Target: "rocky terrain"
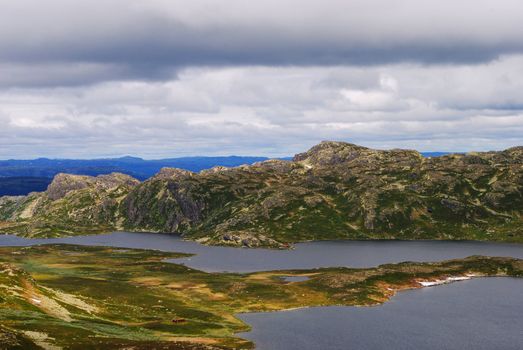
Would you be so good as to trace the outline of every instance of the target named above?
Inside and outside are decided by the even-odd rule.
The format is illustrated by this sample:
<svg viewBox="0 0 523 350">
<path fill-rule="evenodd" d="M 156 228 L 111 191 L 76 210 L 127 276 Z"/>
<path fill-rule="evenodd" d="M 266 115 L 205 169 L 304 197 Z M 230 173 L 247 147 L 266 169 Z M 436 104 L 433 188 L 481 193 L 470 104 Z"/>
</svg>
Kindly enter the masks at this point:
<svg viewBox="0 0 523 350">
<path fill-rule="evenodd" d="M 93 177 L 58 174 L 46 192 L 20 197 L 4 197 L 0 199 L 0 231 L 27 236 L 56 236 L 120 230 L 179 233 L 188 238 L 211 244 L 284 247 L 291 242 L 326 239 L 467 239 L 523 242 L 523 146 L 499 152 L 456 154 L 426 159 L 414 150 L 376 150 L 341 142 L 323 142 L 308 151 L 295 156 L 292 161 L 273 160 L 232 168 L 219 167 L 197 173 L 171 168 L 162 169 L 157 175 L 142 183 L 126 175 L 116 174 Z"/>
<path fill-rule="evenodd" d="M 25 197 L 4 197 L 0 198 L 0 230 L 29 237 L 38 236 L 47 237 L 85 233 L 101 232 L 114 229 L 122 219 L 120 215 L 120 204 L 132 188 L 138 185 L 139 181 L 127 175 L 117 173 L 95 177 L 63 174 L 58 174 L 45 192 L 39 193 L 33 193 Z"/>
</svg>

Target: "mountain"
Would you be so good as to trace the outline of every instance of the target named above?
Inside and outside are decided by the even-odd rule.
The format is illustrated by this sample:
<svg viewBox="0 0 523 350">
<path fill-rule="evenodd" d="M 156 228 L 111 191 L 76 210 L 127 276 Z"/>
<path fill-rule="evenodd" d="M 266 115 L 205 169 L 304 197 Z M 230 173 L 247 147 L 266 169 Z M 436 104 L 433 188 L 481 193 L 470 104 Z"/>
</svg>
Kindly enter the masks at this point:
<svg viewBox="0 0 523 350">
<path fill-rule="evenodd" d="M 0 231 L 28 236 L 55 236 L 121 230 L 181 233 L 187 238 L 210 244 L 258 246 L 281 246 L 298 241 L 336 239 L 467 239 L 523 242 L 523 146 L 496 152 L 457 154 L 427 158 L 412 150 L 376 150 L 341 142 L 323 142 L 308 151 L 297 155 L 291 160 L 270 160 L 232 168 L 217 167 L 197 173 L 181 169 L 165 168 L 143 183 L 121 173 L 94 177 L 59 174 L 47 191 L 23 197 L 3 197 L 0 201 Z"/>
<path fill-rule="evenodd" d="M 266 160 L 266 157 L 243 157 L 237 156 L 215 157 L 189 157 L 153 160 L 144 160 L 140 158 L 127 156 L 128 157 L 87 160 L 63 159 L 53 159 L 41 158 L 33 160 L 10 160 L 0 161 L 0 196 L 7 195 L 26 195 L 32 192 L 44 191 L 51 182 L 54 176 L 60 173 L 95 176 L 118 172 L 132 176 L 140 180 L 144 180 L 156 174 L 164 167 L 176 167 L 196 172 L 216 166 L 226 166 L 231 167 Z"/>
<path fill-rule="evenodd" d="M 44 177 L 32 177 L 20 176 L 18 177 L 0 177 L 0 196 L 4 196 L 6 195 L 13 196 L 26 195 L 32 192 L 41 192 L 46 190 L 48 186 L 52 181 L 52 178 Z"/>
</svg>

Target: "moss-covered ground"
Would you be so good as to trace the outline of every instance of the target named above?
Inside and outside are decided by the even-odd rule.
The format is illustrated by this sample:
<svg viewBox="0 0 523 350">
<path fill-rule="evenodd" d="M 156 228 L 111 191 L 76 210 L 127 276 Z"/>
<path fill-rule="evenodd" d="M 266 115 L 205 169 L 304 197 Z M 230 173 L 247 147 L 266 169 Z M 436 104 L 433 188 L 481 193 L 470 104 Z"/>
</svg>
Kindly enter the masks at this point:
<svg viewBox="0 0 523 350">
<path fill-rule="evenodd" d="M 154 251 L 66 245 L 47 245 L 21 248 L 0 248 L 0 348 L 13 349 L 45 348 L 50 349 L 250 349 L 253 344 L 236 336 L 235 333 L 248 330 L 248 326 L 234 316 L 238 313 L 253 311 L 273 311 L 299 307 L 333 305 L 372 305 L 384 302 L 399 290 L 421 287 L 420 282 L 467 275 L 484 276 L 523 276 L 523 261 L 518 259 L 474 257 L 437 263 L 407 263 L 385 265 L 367 269 L 334 268 L 307 270 L 272 271 L 243 274 L 221 273 L 209 273 L 162 261 L 184 255 Z M 309 276 L 308 280 L 297 282 L 286 282 L 283 276 Z"/>
</svg>

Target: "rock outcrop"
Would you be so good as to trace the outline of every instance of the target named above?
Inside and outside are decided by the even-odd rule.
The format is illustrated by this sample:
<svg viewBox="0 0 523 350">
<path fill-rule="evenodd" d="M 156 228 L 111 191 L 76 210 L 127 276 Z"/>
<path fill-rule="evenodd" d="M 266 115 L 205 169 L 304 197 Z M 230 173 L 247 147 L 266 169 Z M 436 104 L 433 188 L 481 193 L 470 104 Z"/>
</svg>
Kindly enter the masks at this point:
<svg viewBox="0 0 523 350">
<path fill-rule="evenodd" d="M 139 181 L 125 174 L 113 173 L 95 177 L 64 174 L 58 174 L 45 192 L 41 193 L 33 193 L 25 197 L 6 197 L 0 198 L 0 220 L 5 220 L 0 230 L 7 233 L 13 233 L 28 236 L 46 236 L 50 237 L 83 233 L 100 232 L 117 229 L 122 221 L 119 211 L 120 204 L 132 188 L 138 185 Z"/>
<path fill-rule="evenodd" d="M 45 235 L 49 232 L 72 234 L 93 226 L 101 230 L 118 229 L 180 233 L 190 238 L 213 244 L 257 246 L 278 246 L 289 242 L 324 239 L 468 239 L 514 241 L 523 242 L 523 147 L 516 147 L 503 151 L 451 155 L 424 159 L 418 152 L 409 150 L 376 150 L 342 142 L 323 142 L 308 151 L 295 156 L 292 161 L 272 160 L 234 168 L 219 167 L 197 173 L 167 168 L 142 184 L 121 174 L 95 178 L 59 175 L 44 194 L 34 194 L 22 199 L 0 201 L 0 218 L 5 221 L 3 231 L 25 234 Z"/>
</svg>

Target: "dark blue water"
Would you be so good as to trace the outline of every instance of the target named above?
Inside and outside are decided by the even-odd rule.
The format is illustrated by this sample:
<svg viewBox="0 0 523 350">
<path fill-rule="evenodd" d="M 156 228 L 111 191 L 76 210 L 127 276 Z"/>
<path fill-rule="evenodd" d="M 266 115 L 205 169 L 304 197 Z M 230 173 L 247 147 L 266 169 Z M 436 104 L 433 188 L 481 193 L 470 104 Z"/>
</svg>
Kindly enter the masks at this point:
<svg viewBox="0 0 523 350">
<path fill-rule="evenodd" d="M 110 234 L 83 236 L 55 239 L 25 239 L 14 236 L 0 235 L 0 246 L 21 246 L 51 243 L 59 243 L 151 249 L 173 252 L 194 253 L 194 257 L 172 260 L 172 262 L 181 263 L 194 268 L 211 272 L 246 272 L 294 269 L 307 269 L 323 267 L 370 267 L 382 264 L 409 261 L 438 261 L 477 255 L 523 258 L 523 245 L 465 241 L 461 242 L 453 241 L 328 241 L 297 244 L 294 250 L 285 250 L 253 249 L 205 246 L 194 242 L 182 240 L 179 236 L 149 233 L 134 233 L 119 232 Z"/>
<path fill-rule="evenodd" d="M 463 350 L 523 350 L 523 279 L 507 278 L 482 278 L 422 289 L 402 292 L 383 305 L 372 307 L 322 307 L 282 312 L 241 314 L 240 318 L 254 327 L 252 332 L 239 334 L 239 336 L 253 340 L 259 350 L 373 350 L 390 349 L 413 350 L 425 349 L 434 350 L 450 349 Z"/>
</svg>

